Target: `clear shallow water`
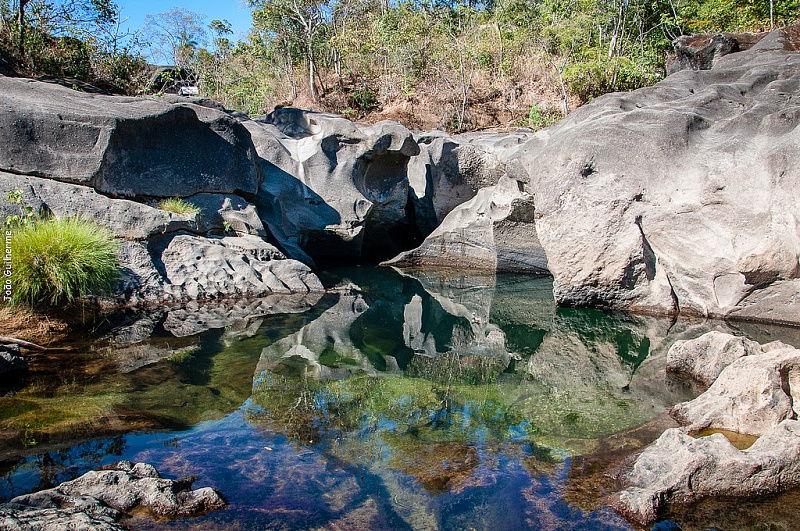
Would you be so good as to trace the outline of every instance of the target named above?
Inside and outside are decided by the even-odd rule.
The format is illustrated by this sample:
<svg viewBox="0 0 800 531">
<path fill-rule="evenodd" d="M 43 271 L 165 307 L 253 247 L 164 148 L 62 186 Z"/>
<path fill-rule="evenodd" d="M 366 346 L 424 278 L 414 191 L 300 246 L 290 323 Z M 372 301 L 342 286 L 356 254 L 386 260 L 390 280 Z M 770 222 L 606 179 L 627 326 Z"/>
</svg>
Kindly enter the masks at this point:
<svg viewBox="0 0 800 531">
<path fill-rule="evenodd" d="M 125 316 L 121 325 L 97 331 L 106 339 L 79 343 L 75 353 L 37 357 L 27 386 L 0 402 L 0 499 L 48 487 L 119 459 L 150 462 L 167 478 L 197 473 L 199 486 L 214 486 L 231 502 L 227 509 L 194 519 L 156 522 L 138 516 L 131 524 L 135 528 L 238 529 L 630 529 L 630 525 L 601 505 L 616 486 L 603 473 L 623 457 L 650 442 L 668 424 L 663 411 L 699 391 L 664 375 L 664 355 L 674 340 L 696 336 L 725 324 L 612 315 L 596 311 L 555 310 L 550 278 L 513 275 L 487 276 L 429 272 L 403 276 L 392 270 L 358 268 L 327 273 L 324 280 L 333 290 L 319 300 L 300 299 L 184 308 Z M 730 525 L 730 512 L 712 503 L 692 512 L 670 516 L 690 528 Z M 755 339 L 795 341 L 790 330 L 754 326 L 743 331 Z M 737 513 L 733 528 L 763 521 L 762 503 Z"/>
</svg>

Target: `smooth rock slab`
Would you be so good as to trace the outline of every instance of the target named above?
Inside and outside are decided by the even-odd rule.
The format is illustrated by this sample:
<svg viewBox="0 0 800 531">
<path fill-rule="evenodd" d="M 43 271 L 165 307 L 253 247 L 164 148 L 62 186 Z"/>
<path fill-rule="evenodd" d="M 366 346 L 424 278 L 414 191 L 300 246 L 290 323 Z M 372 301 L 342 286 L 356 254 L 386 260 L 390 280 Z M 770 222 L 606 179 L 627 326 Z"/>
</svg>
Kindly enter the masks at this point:
<svg viewBox="0 0 800 531">
<path fill-rule="evenodd" d="M 761 347 L 758 343 L 743 337 L 739 337 L 716 331 L 711 331 L 696 339 L 676 341 L 668 351 L 666 371 L 692 378 L 706 385 L 711 385 L 725 368 L 738 359 L 744 356 L 759 354 L 763 352 Z"/>
<path fill-rule="evenodd" d="M 238 121 L 219 110 L 191 103 L 173 104 L 165 100 L 111 96 L 83 93 L 56 85 L 20 78 L 0 77 L 0 170 L 90 186 L 103 193 L 118 196 L 184 197 L 202 192 L 254 194 L 264 177 L 249 133 Z"/>
<path fill-rule="evenodd" d="M 768 494 L 800 486 L 800 423 L 796 420 L 785 420 L 761 436 L 749 449 L 738 451 L 721 433 L 696 439 L 676 428 L 669 429 L 641 454 L 626 477 L 627 489 L 611 497 L 611 505 L 616 511 L 644 525 L 657 519 L 660 512 L 667 503 L 690 503 L 708 496 L 748 496 Z"/>
<path fill-rule="evenodd" d="M 145 463 L 135 464 L 122 460 L 111 469 L 88 472 L 74 480 L 63 483 L 54 488 L 16 497 L 8 503 L 0 505 L 0 529 L 27 531 L 75 529 L 88 530 L 121 530 L 125 528 L 115 523 L 126 513 L 137 507 L 142 507 L 161 517 L 181 517 L 197 515 L 222 508 L 227 504 L 214 489 L 209 487 L 194 490 L 190 490 L 192 484 L 197 478 L 193 476 L 172 480 L 161 478 L 155 468 Z"/>
</svg>

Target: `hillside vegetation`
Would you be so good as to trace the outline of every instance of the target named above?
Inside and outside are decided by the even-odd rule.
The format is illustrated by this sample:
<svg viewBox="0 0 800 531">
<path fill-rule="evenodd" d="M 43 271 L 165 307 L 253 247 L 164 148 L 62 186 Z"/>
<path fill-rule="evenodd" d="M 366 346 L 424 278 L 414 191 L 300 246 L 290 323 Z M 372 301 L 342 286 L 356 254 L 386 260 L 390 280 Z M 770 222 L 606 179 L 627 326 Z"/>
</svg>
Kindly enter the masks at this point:
<svg viewBox="0 0 800 531">
<path fill-rule="evenodd" d="M 189 71 L 202 93 L 230 107 L 258 115 L 282 104 L 335 112 L 355 120 L 395 119 L 413 127 L 461 131 L 496 126 L 542 127 L 600 94 L 650 85 L 663 77 L 674 37 L 699 32 L 760 31 L 795 21 L 800 11 L 800 0 L 416 0 L 396 2 L 385 0 L 247 0 L 253 11 L 253 29 L 245 40 L 233 41 L 230 23 L 181 9 L 150 15 L 145 30 L 134 35 L 119 32 L 120 7 L 108 0 L 1 0 L 0 52 L 10 68 L 24 74 L 47 74 L 86 81 L 116 92 L 137 93 L 161 90 L 148 83 L 144 55 Z"/>
</svg>

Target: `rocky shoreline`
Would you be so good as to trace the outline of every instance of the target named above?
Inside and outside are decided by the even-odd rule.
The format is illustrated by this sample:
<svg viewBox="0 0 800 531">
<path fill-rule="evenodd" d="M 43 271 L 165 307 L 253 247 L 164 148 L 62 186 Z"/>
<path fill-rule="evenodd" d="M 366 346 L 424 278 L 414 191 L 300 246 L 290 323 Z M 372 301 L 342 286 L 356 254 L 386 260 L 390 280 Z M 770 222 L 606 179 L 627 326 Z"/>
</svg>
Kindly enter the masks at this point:
<svg viewBox="0 0 800 531">
<path fill-rule="evenodd" d="M 94 297 L 105 308 L 151 307 L 162 303 L 188 304 L 187 308 L 160 308 L 157 318 L 138 320 L 117 339 L 126 347 L 151 334 L 157 320 L 178 337 L 190 336 L 210 323 L 233 322 L 242 314 L 302 311 L 314 305 L 326 290 L 316 274 L 325 263 L 380 263 L 398 268 L 442 267 L 551 274 L 556 305 L 784 324 L 800 326 L 800 79 L 797 28 L 784 28 L 755 38 L 741 51 L 721 49 L 700 70 L 680 69 L 653 87 L 600 97 L 554 126 L 535 133 L 479 133 L 451 136 L 439 132 L 413 133 L 392 121 L 364 127 L 337 116 L 286 108 L 252 119 L 200 98 L 129 98 L 83 93 L 39 81 L 0 77 L 0 189 L 17 190 L 35 210 L 60 216 L 81 215 L 111 229 L 119 244 L 121 275 L 112 293 Z M 666 369 L 710 386 L 703 395 L 670 411 L 682 427 L 668 430 L 621 475 L 628 486 L 611 501 L 617 511 L 643 524 L 653 521 L 667 504 L 692 502 L 705 496 L 771 493 L 800 485 L 800 426 L 794 404 L 800 366 L 800 351 L 783 343 L 760 344 L 720 334 L 673 345 Z M 62 487 L 0 508 L 0 525 L 14 525 L 30 511 L 60 519 L 62 508 L 76 503 Z M 81 524 L 111 530 L 130 504 L 115 505 L 79 492 L 82 501 L 65 517 L 98 518 Z M 721 435 L 692 437 L 705 429 L 727 430 L 759 437 L 750 449 L 737 450 Z M 129 481 L 162 482 L 155 471 L 127 463 L 113 471 Z M 160 200 L 176 196 L 197 207 L 197 214 L 177 214 L 157 208 Z M 216 508 L 221 502 L 206 492 L 195 509 L 174 509 L 175 515 Z M 194 500 L 185 480 L 163 486 L 187 503 Z M 223 310 L 205 309 L 198 301 L 223 300 Z M 1 359 L 14 371 L 21 367 L 11 352 Z M 1 203 L 0 218 L 14 213 L 13 205 Z"/>
</svg>

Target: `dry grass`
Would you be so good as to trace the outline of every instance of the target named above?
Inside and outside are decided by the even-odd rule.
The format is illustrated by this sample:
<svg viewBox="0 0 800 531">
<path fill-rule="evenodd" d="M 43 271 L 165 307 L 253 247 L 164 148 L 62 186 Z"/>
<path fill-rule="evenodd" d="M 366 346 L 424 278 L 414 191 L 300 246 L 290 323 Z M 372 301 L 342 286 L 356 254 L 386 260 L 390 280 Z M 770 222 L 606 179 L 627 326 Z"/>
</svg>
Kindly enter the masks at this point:
<svg viewBox="0 0 800 531">
<path fill-rule="evenodd" d="M 3 335 L 17 338 L 40 344 L 46 344 L 64 339 L 69 331 L 69 326 L 66 321 L 59 317 L 50 316 L 21 307 L 14 307 L 2 306 L 0 310 L 0 330 Z"/>
</svg>

